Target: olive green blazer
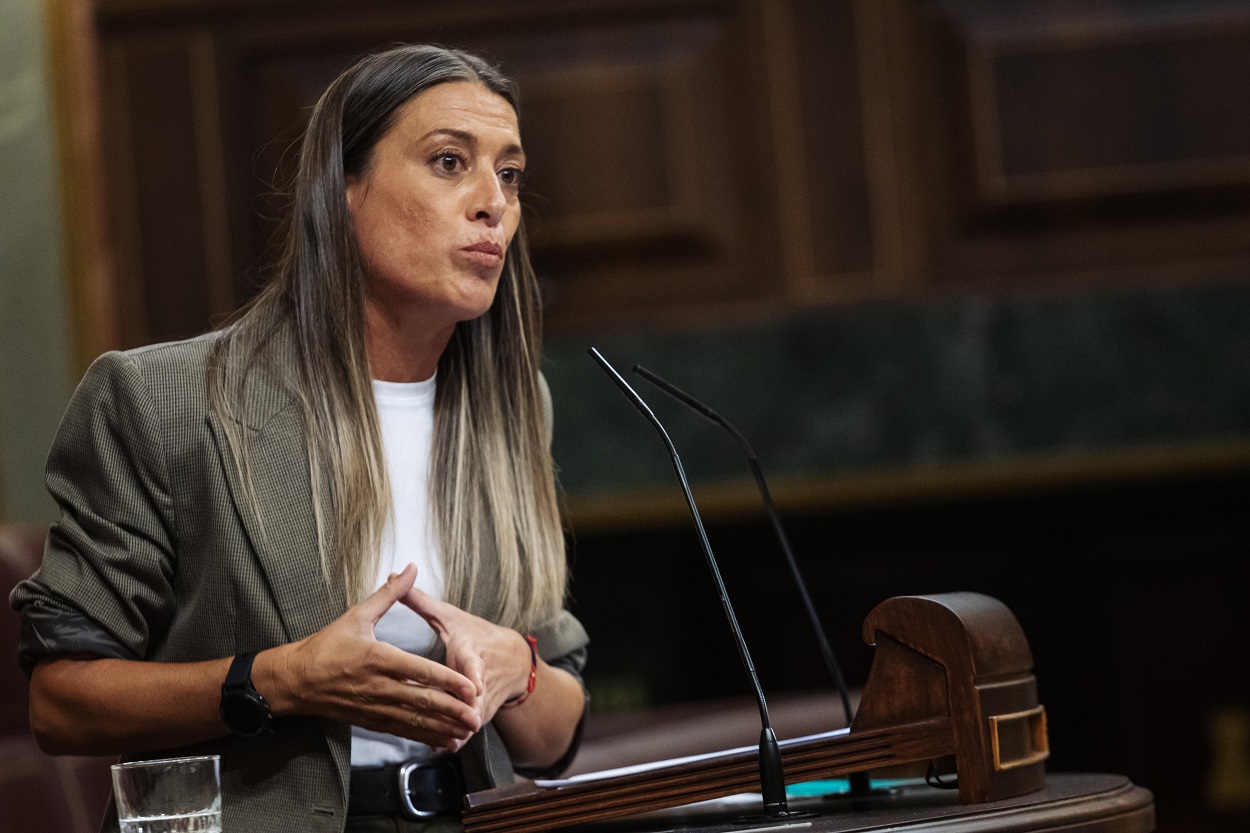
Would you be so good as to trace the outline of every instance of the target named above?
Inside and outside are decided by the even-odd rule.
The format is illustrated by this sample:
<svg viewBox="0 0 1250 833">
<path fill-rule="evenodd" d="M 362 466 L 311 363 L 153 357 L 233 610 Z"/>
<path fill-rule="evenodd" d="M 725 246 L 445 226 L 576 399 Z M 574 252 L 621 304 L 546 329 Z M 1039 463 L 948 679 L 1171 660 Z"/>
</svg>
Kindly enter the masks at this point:
<svg viewBox="0 0 1250 833">
<path fill-rule="evenodd" d="M 63 511 L 50 533 L 41 569 L 12 591 L 11 604 L 24 615 L 24 640 L 52 654 L 76 651 L 164 662 L 204 660 L 264 649 L 304 638 L 329 624 L 347 609 L 342 582 L 327 585 L 320 568 L 302 412 L 285 376 L 294 348 L 291 339 L 277 335 L 245 379 L 244 436 L 250 450 L 256 511 L 252 511 L 236 466 L 229 460 L 218 416 L 209 412 L 205 379 L 206 361 L 216 333 L 190 340 L 104 354 L 88 370 L 67 408 L 47 463 L 47 486 Z M 145 754 L 146 758 L 212 753 L 221 754 L 225 829 L 236 833 L 290 829 L 336 833 L 343 829 L 350 762 L 350 726 L 318 718 L 283 718 L 272 732 L 253 739 L 231 736 L 190 747 Z M 489 725 L 459 753 L 470 791 L 511 782 L 514 774 L 500 737 Z M 566 611 L 535 633 L 540 654 L 580 673 L 588 639 L 583 627 Z M 73 629 L 40 628 L 41 614 L 67 611 L 105 632 L 104 645 L 77 645 Z M 227 384 L 238 384 L 242 368 L 227 361 Z M 115 813 L 110 809 L 104 829 L 116 830 Z"/>
</svg>

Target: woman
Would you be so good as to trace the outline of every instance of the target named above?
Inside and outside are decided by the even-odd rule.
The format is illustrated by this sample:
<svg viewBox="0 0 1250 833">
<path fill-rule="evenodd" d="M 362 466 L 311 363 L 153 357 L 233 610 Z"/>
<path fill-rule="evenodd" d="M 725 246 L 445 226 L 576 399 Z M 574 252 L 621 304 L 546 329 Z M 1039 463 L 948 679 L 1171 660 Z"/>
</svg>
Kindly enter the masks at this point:
<svg viewBox="0 0 1250 833">
<path fill-rule="evenodd" d="M 507 782 L 519 772 L 556 772 L 571 759 L 584 709 L 585 631 L 564 609 L 565 560 L 549 449 L 549 403 L 540 372 L 540 311 L 520 214 L 519 191 L 525 163 L 512 87 L 490 64 L 457 50 L 406 45 L 365 57 L 333 82 L 315 108 L 304 140 L 276 278 L 231 326 L 197 339 L 102 356 L 89 370 L 69 406 L 50 456 L 47 485 L 64 510 L 50 534 L 43 565 L 10 599 L 23 616 L 22 662 L 31 672 L 31 723 L 42 747 L 51 752 L 153 758 L 210 752 L 223 756 L 224 827 L 230 831 L 426 829 L 415 817 L 455 817 L 461 793 Z M 396 796 L 401 770 L 413 803 Z"/>
</svg>

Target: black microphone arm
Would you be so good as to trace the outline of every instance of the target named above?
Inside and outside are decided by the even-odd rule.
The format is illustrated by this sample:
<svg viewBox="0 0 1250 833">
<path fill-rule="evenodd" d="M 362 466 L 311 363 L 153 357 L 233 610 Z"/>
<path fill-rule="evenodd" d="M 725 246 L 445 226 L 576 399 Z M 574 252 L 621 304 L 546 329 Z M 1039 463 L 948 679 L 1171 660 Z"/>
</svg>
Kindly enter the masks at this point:
<svg viewBox="0 0 1250 833">
<path fill-rule="evenodd" d="M 806 583 L 801 574 L 787 535 L 783 527 L 756 454 L 744 436 L 727 420 L 703 403 L 642 366 L 635 364 L 631 369 L 667 394 L 722 428 L 732 436 L 746 456 L 777 538 L 780 543 L 794 581 L 798 589 L 825 662 L 840 697 L 848 727 L 853 721 L 854 716 L 844 675 L 827 638 L 826 631 L 817 613 Z"/>
<path fill-rule="evenodd" d="M 654 427 L 664 442 L 681 485 L 710 570 L 714 578 L 722 607 L 735 637 L 739 656 L 751 680 L 755 692 L 762 725 L 759 748 L 761 790 L 765 815 L 772 820 L 791 816 L 786 799 L 784 774 L 778 743 L 770 723 L 764 694 L 722 578 L 677 451 L 668 434 L 649 406 L 602 355 L 593 346 L 589 352 L 633 404 Z"/>
</svg>

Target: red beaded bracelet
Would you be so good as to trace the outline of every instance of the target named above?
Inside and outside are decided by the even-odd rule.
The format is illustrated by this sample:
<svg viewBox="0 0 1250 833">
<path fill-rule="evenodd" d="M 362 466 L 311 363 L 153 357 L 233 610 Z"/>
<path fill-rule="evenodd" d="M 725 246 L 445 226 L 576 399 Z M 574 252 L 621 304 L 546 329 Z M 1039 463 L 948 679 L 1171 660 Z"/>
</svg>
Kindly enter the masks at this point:
<svg viewBox="0 0 1250 833">
<path fill-rule="evenodd" d="M 504 708 L 509 708 L 517 706 L 525 702 L 535 689 L 537 677 L 537 663 L 538 661 L 536 639 L 527 635 L 523 637 L 527 642 L 530 648 L 531 656 L 531 667 L 526 690 L 525 692 L 504 702 L 501 707 Z"/>
</svg>

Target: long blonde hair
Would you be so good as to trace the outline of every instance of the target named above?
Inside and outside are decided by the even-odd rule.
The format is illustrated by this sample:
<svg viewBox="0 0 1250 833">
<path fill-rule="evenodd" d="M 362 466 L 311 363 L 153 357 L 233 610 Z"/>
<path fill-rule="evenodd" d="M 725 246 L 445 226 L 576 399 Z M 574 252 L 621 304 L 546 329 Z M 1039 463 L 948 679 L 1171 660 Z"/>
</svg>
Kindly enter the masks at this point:
<svg viewBox="0 0 1250 833">
<path fill-rule="evenodd" d="M 365 345 L 361 261 L 345 193 L 344 176 L 366 171 L 374 147 L 394 122 L 397 108 L 431 86 L 450 81 L 479 82 L 518 108 L 515 87 L 492 66 L 469 52 L 426 45 L 400 45 L 365 56 L 329 85 L 313 111 L 301 145 L 290 210 L 284 222 L 273 279 L 220 335 L 209 363 L 210 407 L 219 414 L 233 459 L 250 491 L 250 460 L 240 425 L 246 373 L 252 371 L 268 340 L 286 329 L 294 342 L 295 363 L 288 380 L 303 410 L 321 562 L 327 580 L 340 576 L 350 604 L 369 594 L 376 579 L 382 537 L 391 508 L 390 490 Z M 503 625 L 525 631 L 554 616 L 564 603 L 566 564 L 540 378 L 541 308 L 523 223 L 510 244 L 493 304 L 484 315 L 458 325 L 439 363 L 430 480 L 430 512 L 444 560 L 445 599 Z M 497 553 L 498 576 L 484 574 L 483 552 Z M 226 361 L 242 366 L 237 386 L 227 384 Z"/>
</svg>

